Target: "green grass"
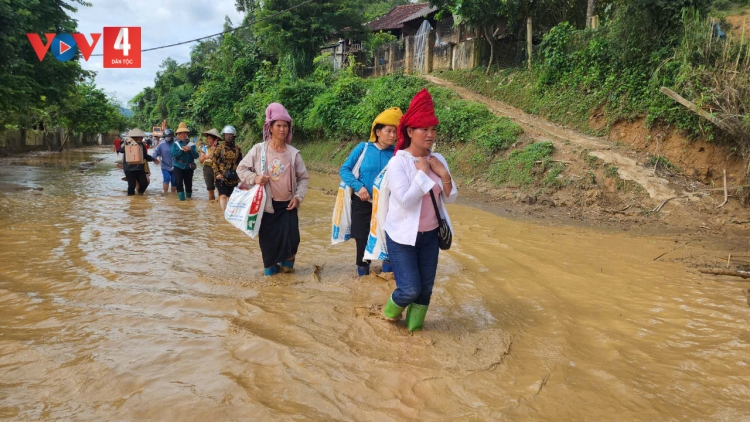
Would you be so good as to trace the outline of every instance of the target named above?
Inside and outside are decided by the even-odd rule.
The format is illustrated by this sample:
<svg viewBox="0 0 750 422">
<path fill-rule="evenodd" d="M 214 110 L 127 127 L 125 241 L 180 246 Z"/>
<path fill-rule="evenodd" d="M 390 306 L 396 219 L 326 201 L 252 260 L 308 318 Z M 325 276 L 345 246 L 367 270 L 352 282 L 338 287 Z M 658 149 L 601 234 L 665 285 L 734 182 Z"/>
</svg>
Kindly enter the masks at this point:
<svg viewBox="0 0 750 422">
<path fill-rule="evenodd" d="M 547 174 L 542 181 L 542 185 L 547 188 L 554 188 L 552 189 L 561 188 L 564 184 L 562 177 L 561 177 L 565 169 L 565 165 L 562 163 L 553 163 L 547 172 Z"/>
<path fill-rule="evenodd" d="M 618 175 L 618 167 L 614 165 L 607 163 L 604 167 L 604 173 L 606 177 L 612 178 L 616 178 Z"/>
<path fill-rule="evenodd" d="M 584 149 L 580 154 L 584 160 L 590 168 L 595 170 L 599 168 L 602 162 L 603 161 L 598 158 L 590 154 L 590 150 L 588 149 Z"/>
<path fill-rule="evenodd" d="M 546 87 L 542 89 L 537 89 L 537 76 L 532 72 L 522 69 L 513 69 L 499 70 L 487 76 L 482 69 L 475 69 L 469 71 L 463 70 L 439 72 L 438 76 L 458 85 L 491 98 L 505 102 L 521 109 L 526 112 L 543 116 L 551 121 L 569 126 L 584 133 L 598 136 L 605 134 L 608 127 L 598 130 L 592 129 L 589 124 L 588 117 L 592 111 L 602 106 L 606 99 L 603 93 L 582 90 L 572 86 L 564 86 Z M 613 124 L 616 120 L 612 117 L 607 124 Z"/>
<path fill-rule="evenodd" d="M 341 166 L 358 142 L 343 142 L 331 140 L 322 140 L 318 141 L 308 141 L 295 146 L 300 149 L 300 153 L 308 169 L 311 170 L 329 173 L 337 173 Z"/>
<path fill-rule="evenodd" d="M 523 129 L 506 117 L 499 117 L 479 127 L 472 132 L 472 141 L 479 145 L 486 153 L 494 153 L 508 148 L 517 141 L 518 137 L 523 133 Z"/>
<path fill-rule="evenodd" d="M 544 175 L 550 167 L 551 161 L 551 157 L 554 151 L 553 143 L 549 142 L 539 142 L 528 145 L 524 149 L 513 151 L 506 159 L 498 161 L 491 166 L 490 173 L 491 181 L 496 184 L 517 187 L 526 187 L 540 180 L 543 180 Z M 560 174 L 559 169 L 555 169 L 555 178 Z"/>
</svg>

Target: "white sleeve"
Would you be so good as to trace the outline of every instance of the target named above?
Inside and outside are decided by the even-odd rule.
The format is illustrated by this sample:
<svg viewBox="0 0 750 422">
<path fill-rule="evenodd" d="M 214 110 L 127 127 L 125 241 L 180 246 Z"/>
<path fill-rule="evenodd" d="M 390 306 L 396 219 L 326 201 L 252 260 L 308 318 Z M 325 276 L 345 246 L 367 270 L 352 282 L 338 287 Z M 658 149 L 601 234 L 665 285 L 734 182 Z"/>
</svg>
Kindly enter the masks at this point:
<svg viewBox="0 0 750 422">
<path fill-rule="evenodd" d="M 421 206 L 422 197 L 432 189 L 435 183 L 429 176 L 422 171 L 418 170 L 413 180 L 410 180 L 406 171 L 405 166 L 414 165 L 408 158 L 399 157 L 395 157 L 388 163 L 388 185 L 391 196 L 402 208 L 406 209 Z"/>
</svg>

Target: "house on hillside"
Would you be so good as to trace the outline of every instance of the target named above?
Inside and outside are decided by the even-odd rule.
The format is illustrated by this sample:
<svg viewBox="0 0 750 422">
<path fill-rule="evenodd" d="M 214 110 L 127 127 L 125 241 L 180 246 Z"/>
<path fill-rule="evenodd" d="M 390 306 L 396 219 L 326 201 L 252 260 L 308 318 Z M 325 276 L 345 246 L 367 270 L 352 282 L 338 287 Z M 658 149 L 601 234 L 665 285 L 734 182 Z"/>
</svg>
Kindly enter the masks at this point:
<svg viewBox="0 0 750 422">
<path fill-rule="evenodd" d="M 438 7 L 428 5 L 401 20 L 402 28 L 402 33 L 406 36 L 415 36 L 425 20 L 429 23 L 430 27 L 434 29 L 436 38 L 435 41 L 436 45 L 449 44 L 456 44 L 466 39 L 467 35 L 463 25 L 454 28 L 454 18 L 449 12 L 444 11 L 440 20 L 436 20 L 436 16 L 439 11 Z"/>
<path fill-rule="evenodd" d="M 347 39 L 340 39 L 336 42 L 333 42 L 325 46 L 321 47 L 321 54 L 330 54 L 329 58 L 335 70 L 341 69 L 346 66 L 348 55 L 360 52 L 362 47 L 361 43 L 355 43 Z"/>
<path fill-rule="evenodd" d="M 434 6 L 426 5 L 423 8 L 401 20 L 401 32 L 407 43 L 407 56 L 411 54 L 416 59 L 406 64 L 408 73 L 410 67 L 419 72 L 430 72 L 439 70 L 458 69 L 467 69 L 480 66 L 486 66 L 489 60 L 489 44 L 483 39 L 482 35 L 476 28 L 469 30 L 462 24 L 456 25 L 454 16 L 444 9 L 439 20 L 435 17 L 442 11 Z M 497 63 L 504 67 L 509 67 L 521 64 L 525 56 L 525 43 L 509 33 L 506 22 L 498 21 L 493 32 L 496 42 Z M 425 42 L 419 43 L 419 34 L 426 34 L 429 39 Z M 420 61 L 420 54 L 427 56 L 424 60 Z M 426 51 L 419 53 L 420 45 Z M 410 39 L 415 42 L 409 44 Z M 410 50 L 416 49 L 412 54 Z"/>
<path fill-rule="evenodd" d="M 419 3 L 396 6 L 385 15 L 366 24 L 372 32 L 386 32 L 395 36 L 398 41 L 380 46 L 371 52 L 363 52 L 361 44 L 342 39 L 323 48 L 322 52 L 330 52 L 334 67 L 338 69 L 346 65 L 347 56 L 353 55 L 358 63 L 365 64 L 360 71 L 362 76 L 381 76 L 401 71 L 408 73 L 427 73 L 439 70 L 464 69 L 487 65 L 489 58 L 489 45 L 476 30 L 467 30 L 464 25 L 456 25 L 454 17 L 446 10 L 441 10 L 427 3 Z M 523 45 L 508 32 L 505 25 L 499 21 L 493 34 L 497 41 L 495 52 L 501 65 L 510 66 L 520 63 L 524 55 Z"/>
<path fill-rule="evenodd" d="M 404 35 L 402 32 L 403 25 L 402 21 L 407 18 L 411 17 L 423 10 L 430 8 L 429 3 L 417 3 L 398 6 L 395 7 L 385 15 L 366 24 L 372 32 L 377 32 L 381 31 L 390 33 L 396 36 L 399 40 L 403 39 Z"/>
</svg>

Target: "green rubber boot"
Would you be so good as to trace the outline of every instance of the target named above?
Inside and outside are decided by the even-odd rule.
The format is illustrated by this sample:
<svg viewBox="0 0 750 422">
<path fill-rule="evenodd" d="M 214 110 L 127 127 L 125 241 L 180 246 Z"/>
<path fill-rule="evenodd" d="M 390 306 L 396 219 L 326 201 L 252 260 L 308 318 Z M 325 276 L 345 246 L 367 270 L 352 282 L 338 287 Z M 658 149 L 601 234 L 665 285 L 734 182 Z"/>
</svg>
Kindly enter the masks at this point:
<svg viewBox="0 0 750 422">
<path fill-rule="evenodd" d="M 383 314 L 386 319 L 390 321 L 397 321 L 401 318 L 404 308 L 397 305 L 390 296 L 383 309 Z"/>
<path fill-rule="evenodd" d="M 191 199 L 192 195 L 192 192 L 186 192 L 186 198 Z"/>
<path fill-rule="evenodd" d="M 178 192 L 178 196 L 180 201 L 185 201 L 185 193 L 183 192 Z"/>
<path fill-rule="evenodd" d="M 413 303 L 408 306 L 406 314 L 406 326 L 410 332 L 421 331 L 423 327 L 424 321 L 428 307 L 423 305 Z"/>
</svg>

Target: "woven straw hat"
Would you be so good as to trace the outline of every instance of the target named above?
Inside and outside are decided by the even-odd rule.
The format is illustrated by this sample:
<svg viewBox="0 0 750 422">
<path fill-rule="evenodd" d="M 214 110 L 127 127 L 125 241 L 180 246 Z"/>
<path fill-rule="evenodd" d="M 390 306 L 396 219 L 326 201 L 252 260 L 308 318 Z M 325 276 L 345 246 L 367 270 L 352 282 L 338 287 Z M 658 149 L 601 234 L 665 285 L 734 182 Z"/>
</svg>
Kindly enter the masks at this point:
<svg viewBox="0 0 750 422">
<path fill-rule="evenodd" d="M 175 133 L 178 134 L 182 132 L 188 132 L 189 134 L 189 130 L 184 122 L 180 122 L 178 127 Z"/>
<path fill-rule="evenodd" d="M 138 128 L 134 128 L 128 132 L 127 137 L 133 138 L 134 137 L 142 137 L 140 138 L 146 137 L 146 135 L 143 131 Z"/>
<path fill-rule="evenodd" d="M 202 133 L 203 136 L 206 136 L 211 135 L 219 139 L 222 139 L 222 136 L 221 136 L 216 128 L 213 128 L 209 130 Z"/>
</svg>

